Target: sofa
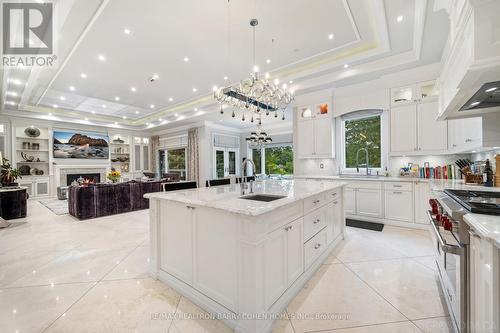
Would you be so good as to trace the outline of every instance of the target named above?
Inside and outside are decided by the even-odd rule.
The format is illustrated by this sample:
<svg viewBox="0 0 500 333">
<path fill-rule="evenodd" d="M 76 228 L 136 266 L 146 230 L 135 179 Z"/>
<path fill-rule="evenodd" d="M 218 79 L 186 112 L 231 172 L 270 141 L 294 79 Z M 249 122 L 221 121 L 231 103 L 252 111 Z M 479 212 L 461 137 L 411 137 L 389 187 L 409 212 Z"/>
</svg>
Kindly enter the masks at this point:
<svg viewBox="0 0 500 333">
<path fill-rule="evenodd" d="M 70 186 L 68 189 L 68 200 L 69 214 L 81 220 L 117 214 L 149 208 L 149 200 L 143 197 L 145 193 L 160 192 L 162 189 L 162 181 L 130 181 L 130 182 L 107 184 L 99 184 L 84 186 Z M 196 182 L 177 182 L 165 188 L 166 191 L 196 188 Z"/>
</svg>

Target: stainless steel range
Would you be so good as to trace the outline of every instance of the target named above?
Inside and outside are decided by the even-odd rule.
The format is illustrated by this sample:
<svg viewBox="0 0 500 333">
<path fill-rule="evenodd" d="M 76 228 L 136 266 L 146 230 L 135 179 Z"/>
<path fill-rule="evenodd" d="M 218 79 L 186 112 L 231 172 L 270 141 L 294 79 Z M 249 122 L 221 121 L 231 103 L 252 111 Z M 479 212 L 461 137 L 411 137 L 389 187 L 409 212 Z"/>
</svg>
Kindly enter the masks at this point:
<svg viewBox="0 0 500 333">
<path fill-rule="evenodd" d="M 442 289 L 451 317 L 455 325 L 455 332 L 469 332 L 469 289 L 468 285 L 469 267 L 469 250 L 470 238 L 468 225 L 464 222 L 463 217 L 467 212 L 464 207 L 446 193 L 439 191 L 434 191 L 435 199 L 430 199 L 431 210 L 427 212 L 431 226 L 431 235 L 433 240 L 435 257 Z"/>
</svg>

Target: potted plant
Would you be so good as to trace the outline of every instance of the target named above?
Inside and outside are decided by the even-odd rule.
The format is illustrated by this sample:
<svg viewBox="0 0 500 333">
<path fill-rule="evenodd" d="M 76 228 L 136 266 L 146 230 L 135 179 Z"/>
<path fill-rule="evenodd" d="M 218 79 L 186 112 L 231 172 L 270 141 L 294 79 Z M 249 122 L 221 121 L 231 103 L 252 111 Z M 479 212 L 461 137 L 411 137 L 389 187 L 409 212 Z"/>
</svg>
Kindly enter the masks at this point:
<svg viewBox="0 0 500 333">
<path fill-rule="evenodd" d="M 2 185 L 4 186 L 8 186 L 17 185 L 15 182 L 17 178 L 22 178 L 21 173 L 18 169 L 14 169 L 11 165 L 9 160 L 4 158 L 2 160 L 1 171 L 0 180 Z"/>
<path fill-rule="evenodd" d="M 112 168 L 110 172 L 107 174 L 107 178 L 113 182 L 114 183 L 118 182 L 118 181 L 121 177 L 121 173 L 113 168 Z"/>
</svg>

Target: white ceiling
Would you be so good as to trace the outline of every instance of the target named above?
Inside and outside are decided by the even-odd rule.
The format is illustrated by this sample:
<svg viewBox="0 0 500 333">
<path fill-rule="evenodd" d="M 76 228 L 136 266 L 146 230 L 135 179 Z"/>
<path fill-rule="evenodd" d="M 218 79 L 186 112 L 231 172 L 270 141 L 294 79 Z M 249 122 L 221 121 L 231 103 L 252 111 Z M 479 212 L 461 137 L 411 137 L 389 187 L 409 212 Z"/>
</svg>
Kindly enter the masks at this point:
<svg viewBox="0 0 500 333">
<path fill-rule="evenodd" d="M 57 1 L 58 13 L 59 68 L 55 70 L 34 71 L 15 69 L 4 72 L 3 97 L 16 105 L 3 104 L 8 113 L 27 113 L 36 117 L 51 112 L 62 118 L 86 117 L 98 124 L 108 124 L 112 122 L 131 127 L 171 127 L 202 120 L 223 121 L 226 125 L 243 128 L 254 124 L 231 118 L 229 109 L 221 116 L 211 96 L 212 87 L 239 81 L 248 75 L 252 67 L 252 32 L 248 21 L 255 17 L 260 20 L 256 32 L 256 61 L 262 72 L 269 72 L 283 82 L 293 81 L 292 88 L 299 90 L 308 88 L 300 83 L 325 71 L 342 71 L 344 63 L 349 63 L 351 67 L 414 49 L 417 44 L 415 31 L 422 28 L 415 19 L 422 15 L 425 23 L 437 28 L 419 39 L 440 41 L 446 39 L 448 22 L 430 9 L 432 1 L 418 0 L 317 0 L 231 1 L 228 6 L 227 0 L 140 1 L 132 0 L 74 0 L 71 5 Z M 433 46 L 430 56 L 428 50 L 422 51 L 430 60 L 439 57 L 445 44 Z M 5 91 L 16 91 L 20 97 L 5 96 Z M 16 87 L 9 79 L 16 78 L 24 83 Z M 160 77 L 152 84 L 148 79 L 154 74 Z M 271 123 L 278 123 L 282 119 L 267 119 Z M 399 16 L 404 17 L 400 23 L 395 19 Z M 98 59 L 99 55 L 105 56 L 104 62 Z M 328 34 L 335 34 L 333 39 L 328 38 Z M 287 122 L 292 117 L 287 113 Z"/>
</svg>

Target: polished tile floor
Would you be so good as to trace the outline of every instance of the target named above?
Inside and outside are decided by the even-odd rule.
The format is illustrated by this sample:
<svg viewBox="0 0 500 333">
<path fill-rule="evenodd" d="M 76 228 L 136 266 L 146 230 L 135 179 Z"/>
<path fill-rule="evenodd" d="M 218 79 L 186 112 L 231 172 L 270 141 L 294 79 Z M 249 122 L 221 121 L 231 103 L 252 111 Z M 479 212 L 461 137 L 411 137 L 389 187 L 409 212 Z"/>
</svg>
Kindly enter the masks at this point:
<svg viewBox="0 0 500 333">
<path fill-rule="evenodd" d="M 79 222 L 68 216 L 55 215 L 36 201 L 29 201 L 29 217 L 0 232 L 0 333 L 49 332 L 188 332 L 232 332 L 221 322 L 209 319 L 204 311 L 165 285 L 148 277 L 148 210 Z M 382 233 L 348 228 L 347 237 L 289 305 L 283 319 L 275 323 L 274 332 L 341 332 L 345 333 L 438 332 L 450 332 L 448 316 L 441 299 L 431 255 L 431 245 L 427 232 L 391 227 L 386 227 Z M 316 314 L 335 314 L 325 319 L 311 319 Z"/>
</svg>

